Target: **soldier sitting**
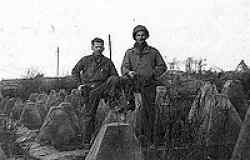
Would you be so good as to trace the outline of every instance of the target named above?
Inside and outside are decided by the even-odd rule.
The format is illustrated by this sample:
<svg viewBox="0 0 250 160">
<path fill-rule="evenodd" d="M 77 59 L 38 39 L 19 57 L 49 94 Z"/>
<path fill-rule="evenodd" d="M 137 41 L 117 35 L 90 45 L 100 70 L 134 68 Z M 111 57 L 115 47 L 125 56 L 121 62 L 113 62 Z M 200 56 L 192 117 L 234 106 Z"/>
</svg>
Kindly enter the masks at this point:
<svg viewBox="0 0 250 160">
<path fill-rule="evenodd" d="M 95 121 L 95 116 L 98 105 L 101 98 L 109 99 L 111 105 L 110 108 L 115 106 L 114 100 L 115 90 L 117 83 L 119 79 L 117 71 L 113 63 L 109 58 L 105 57 L 102 53 L 104 50 L 104 42 L 101 38 L 96 38 L 91 41 L 91 48 L 93 52 L 91 55 L 85 56 L 79 60 L 73 69 L 72 72 L 73 77 L 75 78 L 79 86 L 83 87 L 85 89 L 80 89 L 84 91 L 82 95 L 84 100 L 85 107 L 83 113 L 81 117 L 81 121 L 83 122 L 82 127 L 83 139 L 83 143 L 86 148 L 90 147 L 91 138 L 94 132 L 95 126 L 94 127 Z"/>
</svg>

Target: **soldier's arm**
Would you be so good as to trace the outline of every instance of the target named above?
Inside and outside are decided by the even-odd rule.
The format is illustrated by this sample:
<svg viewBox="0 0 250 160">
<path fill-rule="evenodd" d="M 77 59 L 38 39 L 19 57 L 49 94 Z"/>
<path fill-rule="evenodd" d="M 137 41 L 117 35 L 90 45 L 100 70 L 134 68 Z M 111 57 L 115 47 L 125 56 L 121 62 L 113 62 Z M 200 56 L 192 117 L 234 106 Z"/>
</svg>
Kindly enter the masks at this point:
<svg viewBox="0 0 250 160">
<path fill-rule="evenodd" d="M 124 75 L 128 74 L 131 70 L 131 65 L 129 55 L 130 54 L 129 49 L 128 52 L 127 50 L 123 59 L 121 67 L 121 71 L 122 75 Z"/>
<path fill-rule="evenodd" d="M 155 62 L 154 75 L 155 78 L 159 78 L 167 69 L 167 67 L 164 61 L 164 60 L 161 55 L 159 51 L 157 50 L 156 49 L 155 56 L 156 54 L 155 58 Z"/>
<path fill-rule="evenodd" d="M 72 72 L 71 72 L 74 79 L 75 80 L 76 80 L 79 85 L 81 81 L 80 72 L 83 71 L 84 71 L 84 67 L 85 63 L 84 65 L 85 61 L 84 63 L 84 58 L 83 58 L 79 60 L 72 70 Z"/>
<path fill-rule="evenodd" d="M 110 76 L 119 76 L 117 71 L 113 62 L 111 60 L 110 67 Z"/>
</svg>

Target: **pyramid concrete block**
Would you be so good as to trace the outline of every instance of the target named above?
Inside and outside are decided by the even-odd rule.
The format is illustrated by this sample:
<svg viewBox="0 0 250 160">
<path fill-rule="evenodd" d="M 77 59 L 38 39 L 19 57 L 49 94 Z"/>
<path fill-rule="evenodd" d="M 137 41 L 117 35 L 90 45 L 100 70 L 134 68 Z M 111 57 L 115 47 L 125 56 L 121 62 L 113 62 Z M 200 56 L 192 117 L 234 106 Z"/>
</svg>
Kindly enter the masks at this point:
<svg viewBox="0 0 250 160">
<path fill-rule="evenodd" d="M 143 155 L 141 149 L 137 140 L 134 134 L 132 126 L 126 123 L 120 122 L 113 122 L 115 123 L 104 124 L 98 134 L 91 148 L 89 153 L 86 158 L 86 160 L 143 160 Z"/>
</svg>

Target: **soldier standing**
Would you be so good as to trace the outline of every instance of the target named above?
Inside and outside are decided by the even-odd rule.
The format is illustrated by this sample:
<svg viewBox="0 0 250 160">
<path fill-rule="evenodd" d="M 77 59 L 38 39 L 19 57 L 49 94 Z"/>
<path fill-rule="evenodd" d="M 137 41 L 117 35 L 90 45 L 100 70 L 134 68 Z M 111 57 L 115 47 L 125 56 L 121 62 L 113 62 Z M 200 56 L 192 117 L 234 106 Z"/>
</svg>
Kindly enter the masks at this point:
<svg viewBox="0 0 250 160">
<path fill-rule="evenodd" d="M 165 72 L 167 68 L 165 63 L 161 55 L 158 50 L 153 47 L 149 46 L 146 41 L 149 36 L 149 32 L 146 27 L 141 25 L 137 25 L 133 31 L 133 38 L 135 42 L 134 46 L 126 51 L 122 64 L 121 69 L 122 76 L 126 76 L 137 81 L 139 80 L 142 85 L 140 91 L 142 96 L 142 100 L 143 106 L 141 110 L 141 118 L 140 123 L 136 128 L 136 136 L 145 136 L 149 143 L 153 144 L 153 132 L 154 134 L 153 128 L 155 116 L 155 108 L 154 104 L 156 93 L 156 87 L 158 78 Z"/>
</svg>

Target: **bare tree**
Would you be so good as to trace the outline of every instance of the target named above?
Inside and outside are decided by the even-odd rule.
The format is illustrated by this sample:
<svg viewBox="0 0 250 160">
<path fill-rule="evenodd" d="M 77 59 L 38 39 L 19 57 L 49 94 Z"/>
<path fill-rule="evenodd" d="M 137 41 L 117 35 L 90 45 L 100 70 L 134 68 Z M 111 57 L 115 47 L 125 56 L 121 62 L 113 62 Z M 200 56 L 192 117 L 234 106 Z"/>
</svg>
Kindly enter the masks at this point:
<svg viewBox="0 0 250 160">
<path fill-rule="evenodd" d="M 203 68 L 203 67 L 207 65 L 206 63 L 206 59 L 202 59 L 202 58 L 198 60 L 197 63 L 197 69 L 198 73 L 200 73 L 201 75 Z"/>
<path fill-rule="evenodd" d="M 186 60 L 185 67 L 186 72 L 188 73 L 192 73 L 193 72 L 193 68 L 194 60 L 192 57 L 188 57 Z"/>
<path fill-rule="evenodd" d="M 29 67 L 31 68 L 28 68 L 25 72 L 24 78 L 29 79 L 34 79 L 44 77 L 44 73 L 43 73 L 37 69 L 33 67 Z"/>
</svg>

